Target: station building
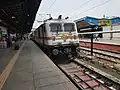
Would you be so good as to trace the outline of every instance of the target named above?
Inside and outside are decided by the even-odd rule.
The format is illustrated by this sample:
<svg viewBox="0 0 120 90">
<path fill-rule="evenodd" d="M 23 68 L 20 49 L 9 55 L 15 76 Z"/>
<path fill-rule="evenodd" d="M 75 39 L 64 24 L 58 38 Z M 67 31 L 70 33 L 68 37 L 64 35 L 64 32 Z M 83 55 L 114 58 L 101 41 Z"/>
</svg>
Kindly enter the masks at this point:
<svg viewBox="0 0 120 90">
<path fill-rule="evenodd" d="M 106 18 L 96 18 L 87 16 L 76 20 L 75 21 L 77 26 L 78 32 L 86 32 L 85 28 L 88 26 L 95 25 L 104 25 L 102 27 L 97 30 L 100 31 L 107 31 L 105 30 L 109 31 L 112 30 L 116 30 L 120 29 L 120 17 Z M 120 34 L 114 34 L 116 33 L 110 34 L 111 33 L 107 34 L 99 34 L 99 37 L 102 38 L 108 39 L 113 38 L 118 39 L 120 35 Z M 84 36 L 89 38 L 91 36 L 89 35 L 85 36 L 87 35 L 84 35 Z"/>
</svg>

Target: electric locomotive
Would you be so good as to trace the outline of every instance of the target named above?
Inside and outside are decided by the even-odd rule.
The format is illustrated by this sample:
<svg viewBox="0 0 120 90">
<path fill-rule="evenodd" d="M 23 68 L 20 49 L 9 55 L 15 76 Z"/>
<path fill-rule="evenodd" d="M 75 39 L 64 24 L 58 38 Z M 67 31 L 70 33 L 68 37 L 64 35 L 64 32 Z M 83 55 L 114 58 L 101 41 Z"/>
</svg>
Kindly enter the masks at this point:
<svg viewBox="0 0 120 90">
<path fill-rule="evenodd" d="M 49 56 L 53 55 L 64 54 L 69 56 L 70 57 L 76 54 L 76 49 L 79 45 L 79 41 L 78 37 L 77 28 L 75 22 L 71 21 L 67 19 L 47 19 L 49 20 L 45 20 L 44 23 L 39 26 L 34 32 L 34 38 L 37 43 L 39 43 L 42 48 L 47 51 Z"/>
</svg>

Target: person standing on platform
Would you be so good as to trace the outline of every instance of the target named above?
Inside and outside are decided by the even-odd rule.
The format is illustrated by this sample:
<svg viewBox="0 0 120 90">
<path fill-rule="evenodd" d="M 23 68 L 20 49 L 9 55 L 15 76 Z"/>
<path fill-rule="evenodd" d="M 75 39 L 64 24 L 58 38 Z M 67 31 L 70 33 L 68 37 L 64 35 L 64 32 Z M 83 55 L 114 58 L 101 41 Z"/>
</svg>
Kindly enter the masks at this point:
<svg viewBox="0 0 120 90">
<path fill-rule="evenodd" d="M 16 37 L 14 35 L 12 39 L 12 44 L 15 44 L 16 40 Z"/>
<path fill-rule="evenodd" d="M 98 38 L 99 34 L 94 34 L 95 41 L 99 41 Z"/>
</svg>

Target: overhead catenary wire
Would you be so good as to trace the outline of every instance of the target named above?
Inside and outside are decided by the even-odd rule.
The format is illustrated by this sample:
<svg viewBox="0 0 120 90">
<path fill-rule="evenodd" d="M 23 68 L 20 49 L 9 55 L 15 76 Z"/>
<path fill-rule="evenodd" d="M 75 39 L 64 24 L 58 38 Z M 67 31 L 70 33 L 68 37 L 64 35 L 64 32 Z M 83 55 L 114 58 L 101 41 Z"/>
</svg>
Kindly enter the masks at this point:
<svg viewBox="0 0 120 90">
<path fill-rule="evenodd" d="M 104 2 L 100 4 L 90 8 L 76 15 L 71 16 L 71 18 L 79 15 L 89 11 L 96 8 L 105 4 L 111 1 L 112 0 L 106 0 L 108 1 L 104 1 Z"/>
<path fill-rule="evenodd" d="M 93 0 L 87 0 L 87 1 L 80 5 L 77 9 L 73 9 L 72 11 L 74 11 L 74 12 L 86 5 Z M 72 12 L 67 12 L 70 13 Z"/>
<path fill-rule="evenodd" d="M 57 0 L 54 0 L 50 6 L 49 5 L 48 12 L 54 4 Z"/>
<path fill-rule="evenodd" d="M 82 4 L 76 9 L 73 10 L 76 11 L 77 11 L 77 9 L 81 8 L 93 0 L 88 0 Z M 48 11 L 49 11 L 57 0 L 54 0 L 50 6 L 49 5 Z"/>
<path fill-rule="evenodd" d="M 80 8 L 81 8 L 93 0 L 87 0 L 87 1 L 80 5 L 79 8 L 78 7 L 75 11 Z"/>
</svg>

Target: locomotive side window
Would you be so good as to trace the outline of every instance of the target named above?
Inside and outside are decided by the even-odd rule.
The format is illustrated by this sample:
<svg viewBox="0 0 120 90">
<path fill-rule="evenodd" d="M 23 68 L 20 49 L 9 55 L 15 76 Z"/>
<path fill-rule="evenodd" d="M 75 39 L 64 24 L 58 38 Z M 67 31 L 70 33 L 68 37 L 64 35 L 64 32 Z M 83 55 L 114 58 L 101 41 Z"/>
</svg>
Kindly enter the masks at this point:
<svg viewBox="0 0 120 90">
<path fill-rule="evenodd" d="M 62 32 L 62 28 L 61 24 L 57 23 L 52 23 L 51 25 L 50 23 L 50 28 L 51 32 Z"/>
<path fill-rule="evenodd" d="M 75 25 L 72 23 L 65 23 L 64 26 L 64 31 L 66 32 L 70 32 L 75 31 Z"/>
</svg>

